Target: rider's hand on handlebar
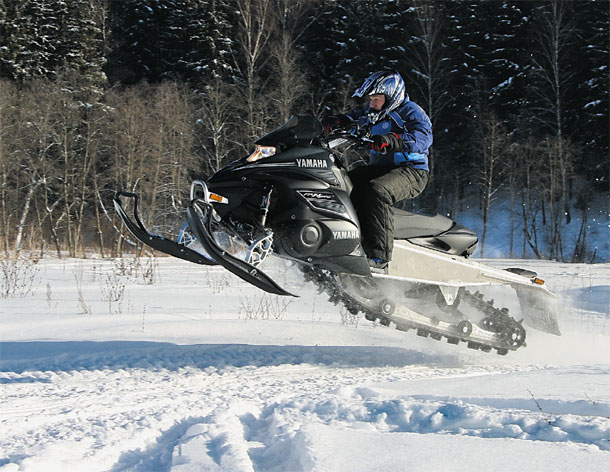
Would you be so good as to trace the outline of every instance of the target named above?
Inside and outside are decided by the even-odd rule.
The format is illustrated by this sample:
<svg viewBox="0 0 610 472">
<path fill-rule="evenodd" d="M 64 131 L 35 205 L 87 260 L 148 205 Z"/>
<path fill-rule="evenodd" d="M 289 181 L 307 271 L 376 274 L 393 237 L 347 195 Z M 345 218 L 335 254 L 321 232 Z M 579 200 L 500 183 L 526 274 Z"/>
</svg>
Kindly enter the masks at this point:
<svg viewBox="0 0 610 472">
<path fill-rule="evenodd" d="M 389 152 L 392 153 L 400 151 L 402 149 L 403 143 L 402 138 L 398 134 L 394 133 L 383 135 L 376 135 L 372 137 L 372 141 L 368 145 L 372 150 L 385 154 Z"/>
</svg>

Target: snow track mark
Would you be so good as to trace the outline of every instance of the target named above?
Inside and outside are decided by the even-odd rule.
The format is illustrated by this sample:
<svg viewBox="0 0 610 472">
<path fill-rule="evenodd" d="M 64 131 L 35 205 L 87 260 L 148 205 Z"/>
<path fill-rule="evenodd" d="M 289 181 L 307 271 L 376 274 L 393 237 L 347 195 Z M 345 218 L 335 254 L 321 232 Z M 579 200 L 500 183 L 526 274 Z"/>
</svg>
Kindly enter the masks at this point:
<svg viewBox="0 0 610 472">
<path fill-rule="evenodd" d="M 337 438 L 346 433 L 360 442 L 368 433 L 385 439 L 437 437 L 510 440 L 522 443 L 566 444 L 605 455 L 610 449 L 610 398 L 586 399 L 537 396 L 539 408 L 523 388 L 509 394 L 505 387 L 524 384 L 541 393 L 549 378 L 556 386 L 565 381 L 582 380 L 583 391 L 602 392 L 599 387 L 610 373 L 608 366 L 582 368 L 507 365 L 453 366 L 434 365 L 434 357 L 405 351 L 393 359 L 393 367 L 380 366 L 382 360 L 400 352 L 396 349 L 345 347 L 216 345 L 184 346 L 161 344 L 137 348 L 135 343 L 108 352 L 102 344 L 99 351 L 73 355 L 68 352 L 55 352 L 58 356 L 29 360 L 41 370 L 26 370 L 20 359 L 5 358 L 1 374 L 4 405 L 0 415 L 0 448 L 8 453 L 0 462 L 0 466 L 17 465 L 27 471 L 52 465 L 58 469 L 120 472 L 245 470 L 255 472 L 280 470 L 309 471 L 319 466 L 321 437 Z M 480 392 L 482 384 L 491 391 L 503 392 L 500 396 Z M 456 360 L 449 357 L 440 359 L 449 365 Z"/>
</svg>

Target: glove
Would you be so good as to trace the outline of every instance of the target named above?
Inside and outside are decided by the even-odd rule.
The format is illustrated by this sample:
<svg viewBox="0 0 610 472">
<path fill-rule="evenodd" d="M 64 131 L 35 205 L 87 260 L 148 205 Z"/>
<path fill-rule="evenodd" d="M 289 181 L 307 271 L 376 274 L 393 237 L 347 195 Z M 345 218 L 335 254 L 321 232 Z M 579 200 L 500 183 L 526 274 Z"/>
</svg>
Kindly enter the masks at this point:
<svg viewBox="0 0 610 472">
<path fill-rule="evenodd" d="M 329 134 L 332 130 L 337 129 L 344 129 L 351 126 L 352 121 L 347 115 L 343 114 L 338 115 L 330 116 L 323 119 L 322 122 L 323 130 L 324 134 Z"/>
<path fill-rule="evenodd" d="M 393 153 L 402 150 L 403 144 L 403 140 L 398 134 L 394 133 L 383 135 L 376 135 L 372 137 L 373 141 L 368 144 L 371 150 L 384 154 L 389 153 L 387 152 Z"/>
</svg>

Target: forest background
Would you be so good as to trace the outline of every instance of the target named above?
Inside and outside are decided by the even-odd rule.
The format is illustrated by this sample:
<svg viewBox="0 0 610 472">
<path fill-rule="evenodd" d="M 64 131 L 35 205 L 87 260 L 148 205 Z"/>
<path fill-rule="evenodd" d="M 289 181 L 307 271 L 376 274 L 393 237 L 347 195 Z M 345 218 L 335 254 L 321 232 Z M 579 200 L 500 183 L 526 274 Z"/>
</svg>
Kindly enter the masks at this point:
<svg viewBox="0 0 610 472">
<path fill-rule="evenodd" d="M 168 234 L 183 218 L 191 179 L 205 178 L 229 162 L 251 152 L 253 140 L 284 122 L 292 114 L 313 114 L 318 117 L 348 110 L 358 105 L 349 97 L 365 77 L 378 69 L 393 68 L 404 76 L 409 94 L 432 118 L 435 142 L 431 151 L 432 180 L 422 197 L 409 203 L 409 209 L 438 211 L 457 219 L 473 203 L 482 221 L 482 256 L 492 207 L 500 202 L 509 210 L 502 224 L 507 236 L 506 257 L 543 257 L 566 261 L 604 261 L 609 255 L 597 253 L 589 237 L 595 223 L 608 218 L 609 145 L 608 103 L 609 87 L 609 1 L 271 0 L 0 0 L 0 250 L 8 257 L 24 251 L 82 256 L 92 250 L 104 256 L 118 256 L 128 249 L 124 230 L 112 211 L 111 199 L 118 188 L 140 193 L 145 222 L 158 232 Z M 603 201 L 601 212 L 591 203 Z"/>
</svg>

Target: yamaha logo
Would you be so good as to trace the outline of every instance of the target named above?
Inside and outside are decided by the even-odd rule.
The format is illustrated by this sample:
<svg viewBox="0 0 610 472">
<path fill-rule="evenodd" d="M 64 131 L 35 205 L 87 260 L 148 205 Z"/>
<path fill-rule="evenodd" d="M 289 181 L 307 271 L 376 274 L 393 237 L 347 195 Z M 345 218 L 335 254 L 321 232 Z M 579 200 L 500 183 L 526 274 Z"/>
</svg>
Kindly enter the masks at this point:
<svg viewBox="0 0 610 472">
<path fill-rule="evenodd" d="M 333 239 L 338 240 L 354 239 L 358 239 L 359 237 L 359 232 L 355 230 L 351 230 L 349 231 L 334 231 L 332 232 L 333 236 Z"/>
<path fill-rule="evenodd" d="M 296 163 L 298 167 L 307 168 L 328 168 L 328 164 L 326 160 L 320 159 L 296 159 Z"/>
</svg>

